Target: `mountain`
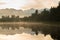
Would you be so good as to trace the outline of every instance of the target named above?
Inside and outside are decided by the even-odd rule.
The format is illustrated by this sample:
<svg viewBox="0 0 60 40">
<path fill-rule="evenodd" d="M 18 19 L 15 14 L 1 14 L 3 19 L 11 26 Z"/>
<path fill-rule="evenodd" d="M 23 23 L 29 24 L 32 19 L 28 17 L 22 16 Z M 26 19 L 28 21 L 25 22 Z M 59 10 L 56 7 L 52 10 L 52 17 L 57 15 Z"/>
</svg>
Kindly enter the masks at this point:
<svg viewBox="0 0 60 40">
<path fill-rule="evenodd" d="M 30 8 L 32 9 L 24 10 L 24 12 L 25 14 L 30 16 L 31 14 L 35 13 L 36 10 L 38 10 L 38 13 L 42 13 L 40 12 L 44 10 L 42 9 L 38 9 Z"/>
<path fill-rule="evenodd" d="M 9 9 L 7 8 L 5 9 L 0 9 L 0 17 L 3 16 L 7 16 L 16 15 L 17 17 L 17 15 L 21 17 L 28 16 L 29 16 L 33 13 L 34 13 L 36 9 L 30 8 L 32 9 L 24 10 L 24 11 L 20 9 L 21 10 L 17 10 L 12 8 Z M 38 10 L 39 14 L 41 11 L 42 10 Z"/>
<path fill-rule="evenodd" d="M 23 10 L 18 10 L 10 8 L 12 9 L 5 8 L 7 9 L 0 9 L 0 17 L 3 16 L 8 16 L 15 15 L 18 16 L 16 15 L 20 16 L 24 16 L 24 14 Z"/>
</svg>

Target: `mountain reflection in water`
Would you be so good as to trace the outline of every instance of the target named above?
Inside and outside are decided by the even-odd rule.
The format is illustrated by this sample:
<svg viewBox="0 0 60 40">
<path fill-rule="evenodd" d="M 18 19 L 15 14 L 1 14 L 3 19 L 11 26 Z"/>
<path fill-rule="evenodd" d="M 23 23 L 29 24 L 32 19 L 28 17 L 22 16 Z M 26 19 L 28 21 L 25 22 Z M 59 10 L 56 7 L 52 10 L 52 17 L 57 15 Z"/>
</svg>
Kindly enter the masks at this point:
<svg viewBox="0 0 60 40">
<path fill-rule="evenodd" d="M 14 28 L 16 29 L 13 30 L 12 28 L 6 29 L 7 28 L 2 29 L 0 26 L 0 40 L 53 40 L 50 35 L 46 35 L 45 37 L 45 35 L 40 33 L 37 35 L 36 36 L 35 32 L 33 32 L 31 28 L 29 28 L 19 27 L 19 29 Z M 6 36 L 6 34 L 7 34 L 7 35 Z M 14 35 L 11 35 L 12 34 Z"/>
<path fill-rule="evenodd" d="M 22 25 L 20 24 L 21 25 L 17 24 L 13 23 L 15 24 L 1 24 L 0 27 L 0 40 L 53 40 L 49 34 L 48 33 L 45 37 L 45 34 L 41 34 L 43 33 L 39 30 L 41 30 L 45 31 L 43 30 L 46 26 L 48 29 L 47 25 L 43 24 L 43 25 L 38 23 L 36 24 L 34 23 L 30 24 L 32 23 L 26 24 L 28 23 L 23 24 L 22 22 Z M 50 26 L 49 27 L 50 29 Z M 36 35 L 37 34 L 39 35 Z"/>
<path fill-rule="evenodd" d="M 6 35 L 0 34 L 0 40 L 53 40 L 50 35 L 48 35 L 44 36 L 44 34 L 40 34 L 36 35 L 35 34 L 33 35 L 26 33 L 21 33 L 23 34 L 18 34 L 10 35 Z"/>
</svg>

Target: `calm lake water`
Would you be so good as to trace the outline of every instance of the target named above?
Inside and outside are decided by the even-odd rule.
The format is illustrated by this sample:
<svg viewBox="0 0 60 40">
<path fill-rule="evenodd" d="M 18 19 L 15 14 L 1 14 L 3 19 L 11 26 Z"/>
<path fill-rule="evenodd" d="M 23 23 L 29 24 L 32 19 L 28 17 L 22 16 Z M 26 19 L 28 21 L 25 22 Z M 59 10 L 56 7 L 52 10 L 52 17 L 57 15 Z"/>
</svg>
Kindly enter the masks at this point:
<svg viewBox="0 0 60 40">
<path fill-rule="evenodd" d="M 41 23 L 31 23 L 23 22 L 25 23 L 21 22 L 21 23 L 16 22 L 18 23 L 12 22 L 14 23 L 0 23 L 0 40 L 53 40 L 53 39 L 50 35 L 49 33 L 46 35 L 42 33 L 47 32 L 49 31 L 47 31 L 48 29 L 51 30 L 50 25 Z M 47 29 L 47 30 L 46 31 L 46 29 Z M 39 35 L 36 35 L 37 34 Z"/>
</svg>

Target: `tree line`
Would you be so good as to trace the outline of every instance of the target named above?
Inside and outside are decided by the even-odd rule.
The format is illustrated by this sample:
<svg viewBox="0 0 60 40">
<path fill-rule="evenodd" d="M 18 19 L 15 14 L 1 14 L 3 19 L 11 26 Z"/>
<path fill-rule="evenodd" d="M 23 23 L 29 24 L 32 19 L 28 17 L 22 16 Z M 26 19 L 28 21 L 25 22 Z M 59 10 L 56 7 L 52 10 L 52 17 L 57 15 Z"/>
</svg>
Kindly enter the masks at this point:
<svg viewBox="0 0 60 40">
<path fill-rule="evenodd" d="M 49 10 L 45 9 L 40 13 L 39 14 L 37 9 L 35 12 L 36 13 L 34 13 L 30 16 L 27 18 L 26 17 L 27 20 L 25 21 L 39 21 L 37 22 L 42 21 L 49 21 L 53 22 L 51 21 L 55 22 L 59 22 L 60 20 L 60 1 L 59 4 L 57 7 L 51 7 Z"/>
</svg>

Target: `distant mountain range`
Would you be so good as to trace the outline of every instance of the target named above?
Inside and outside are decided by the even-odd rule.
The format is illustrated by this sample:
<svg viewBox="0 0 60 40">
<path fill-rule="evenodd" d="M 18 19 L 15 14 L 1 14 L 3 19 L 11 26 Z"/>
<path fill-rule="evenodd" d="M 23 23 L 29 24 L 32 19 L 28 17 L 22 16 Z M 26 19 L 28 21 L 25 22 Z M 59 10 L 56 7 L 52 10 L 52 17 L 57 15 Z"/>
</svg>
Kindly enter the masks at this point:
<svg viewBox="0 0 60 40">
<path fill-rule="evenodd" d="M 34 13 L 36 9 L 30 8 L 32 9 L 24 10 L 18 10 L 11 8 L 12 9 L 5 8 L 7 9 L 0 9 L 0 17 L 3 16 L 7 16 L 16 15 L 17 17 L 17 15 L 21 17 L 28 16 L 29 16 L 33 13 Z M 38 10 L 39 14 L 42 10 Z"/>
</svg>

